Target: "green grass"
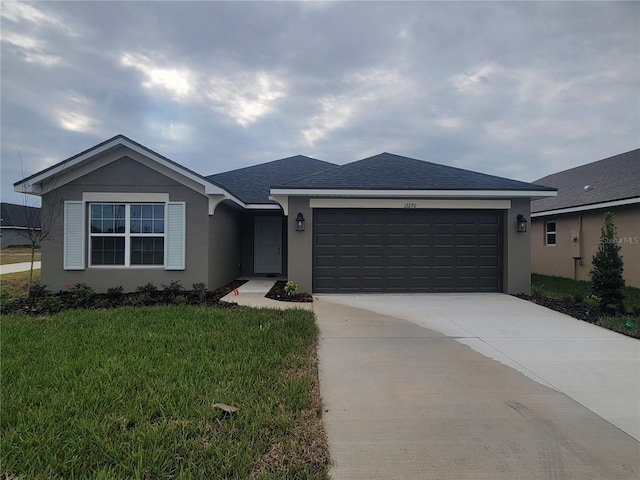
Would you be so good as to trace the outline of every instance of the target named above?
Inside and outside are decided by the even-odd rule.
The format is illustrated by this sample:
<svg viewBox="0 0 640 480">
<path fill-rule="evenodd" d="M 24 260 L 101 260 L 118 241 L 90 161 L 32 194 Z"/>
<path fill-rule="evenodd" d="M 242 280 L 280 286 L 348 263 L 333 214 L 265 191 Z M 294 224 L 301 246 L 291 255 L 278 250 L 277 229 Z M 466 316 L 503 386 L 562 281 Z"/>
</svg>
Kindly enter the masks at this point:
<svg viewBox="0 0 640 480">
<path fill-rule="evenodd" d="M 7 293 L 10 298 L 26 297 L 29 273 L 27 270 L 26 272 L 22 272 L 0 275 L 0 290 Z M 39 282 L 41 270 L 36 268 L 33 272 L 33 282 Z"/>
<path fill-rule="evenodd" d="M 216 309 L 179 306 L 173 307 L 124 308 L 105 311 L 70 311 L 46 318 L 4 316 L 1 320 L 1 407 L 0 428 L 1 476 L 5 478 L 51 479 L 162 478 L 261 478 L 327 478 L 328 457 L 325 434 L 322 426 L 315 351 L 317 328 L 312 313 L 298 310 Z M 212 406 L 219 402 L 239 407 L 239 412 L 230 415 Z"/>
<path fill-rule="evenodd" d="M 532 274 L 532 291 L 537 294 L 554 298 L 578 300 L 583 299 L 590 294 L 590 282 L 575 280 L 569 278 L 536 274 Z M 636 309 L 640 310 L 640 288 L 629 287 L 625 287 L 625 309 L 630 312 Z"/>
<path fill-rule="evenodd" d="M 603 317 L 598 320 L 597 324 L 602 327 L 614 331 L 636 338 L 640 338 L 640 316 L 623 316 L 621 317 Z"/>
</svg>

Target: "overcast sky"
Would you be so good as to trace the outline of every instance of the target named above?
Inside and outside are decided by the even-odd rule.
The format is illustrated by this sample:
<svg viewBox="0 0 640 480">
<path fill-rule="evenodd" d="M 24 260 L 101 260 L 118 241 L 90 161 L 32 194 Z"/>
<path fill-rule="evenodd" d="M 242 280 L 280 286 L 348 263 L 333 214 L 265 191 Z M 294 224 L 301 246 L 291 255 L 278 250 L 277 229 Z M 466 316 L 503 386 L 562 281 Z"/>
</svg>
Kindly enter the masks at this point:
<svg viewBox="0 0 640 480">
<path fill-rule="evenodd" d="M 640 147 L 640 2 L 587 2 L 375 2 L 371 3 L 259 2 L 1 2 L 1 126 L 2 200 L 22 204 L 21 196 L 14 193 L 12 183 L 120 133 L 201 174 L 207 175 L 298 154 L 342 164 L 385 151 L 530 182 L 548 174 Z"/>
</svg>

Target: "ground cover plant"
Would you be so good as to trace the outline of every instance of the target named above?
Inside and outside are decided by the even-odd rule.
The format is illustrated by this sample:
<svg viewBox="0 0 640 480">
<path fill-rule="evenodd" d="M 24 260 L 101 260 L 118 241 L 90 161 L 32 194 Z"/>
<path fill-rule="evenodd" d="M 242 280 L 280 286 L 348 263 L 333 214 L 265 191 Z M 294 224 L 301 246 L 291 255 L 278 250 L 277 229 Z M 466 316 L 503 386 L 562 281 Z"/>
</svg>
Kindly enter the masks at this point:
<svg viewBox="0 0 640 480">
<path fill-rule="evenodd" d="M 592 296 L 591 282 L 575 280 L 569 278 L 536 274 L 532 274 L 532 296 L 526 298 L 543 305 L 574 317 L 635 338 L 640 338 L 640 288 L 626 286 L 623 290 L 624 294 L 623 311 L 615 315 L 600 310 L 598 299 Z"/>
<path fill-rule="evenodd" d="M 317 330 L 312 312 L 296 310 L 275 310 L 242 308 L 225 309 L 183 306 L 129 307 L 106 310 L 72 310 L 49 316 L 2 315 L 2 335 L 0 443 L 2 478 L 59 479 L 138 478 L 144 479 L 171 478 L 327 478 L 328 452 L 322 423 L 315 350 Z M 232 414 L 214 406 L 217 402 L 239 408 Z"/>
</svg>

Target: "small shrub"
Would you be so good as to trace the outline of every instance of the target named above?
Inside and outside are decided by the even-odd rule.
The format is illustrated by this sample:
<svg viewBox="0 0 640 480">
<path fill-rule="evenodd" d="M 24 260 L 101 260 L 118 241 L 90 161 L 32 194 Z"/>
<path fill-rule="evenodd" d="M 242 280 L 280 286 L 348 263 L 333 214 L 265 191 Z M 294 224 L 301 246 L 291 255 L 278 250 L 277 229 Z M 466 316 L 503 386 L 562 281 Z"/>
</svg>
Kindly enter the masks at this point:
<svg viewBox="0 0 640 480">
<path fill-rule="evenodd" d="M 188 303 L 188 300 L 186 296 L 184 295 L 175 295 L 177 296 L 173 297 L 173 301 L 172 303 L 176 305 L 184 305 Z"/>
<path fill-rule="evenodd" d="M 52 295 L 47 296 L 39 297 L 37 301 L 37 307 L 41 310 L 46 313 L 51 314 L 59 313 L 63 308 L 63 303 L 60 297 Z"/>
<path fill-rule="evenodd" d="M 584 302 L 588 309 L 592 311 L 599 311 L 601 307 L 601 298 L 595 295 L 589 295 L 585 297 Z"/>
<path fill-rule="evenodd" d="M 207 287 L 205 283 L 196 283 L 192 285 L 192 289 L 191 294 L 192 298 L 197 298 L 200 302 L 204 302 L 206 298 L 207 292 Z"/>
<path fill-rule="evenodd" d="M 180 281 L 172 281 L 167 285 L 162 285 L 163 291 L 166 295 L 174 296 L 185 290 L 182 286 Z"/>
<path fill-rule="evenodd" d="M 573 301 L 579 303 L 583 303 L 584 301 L 584 294 L 579 292 L 573 295 Z"/>
<path fill-rule="evenodd" d="M 137 287 L 136 292 L 143 294 L 153 295 L 154 294 L 158 292 L 158 288 L 151 282 L 150 282 L 142 286 Z"/>
<path fill-rule="evenodd" d="M 296 293 L 298 289 L 298 285 L 294 282 L 290 280 L 285 284 L 284 290 L 287 295 L 290 296 Z"/>
<path fill-rule="evenodd" d="M 45 297 L 50 295 L 51 293 L 47 288 L 47 286 L 38 282 L 32 284 L 31 289 L 29 295 L 32 298 L 40 298 Z"/>
<path fill-rule="evenodd" d="M 120 285 L 120 286 L 108 288 L 106 294 L 106 298 L 107 298 L 111 300 L 121 300 L 124 295 L 124 290 L 122 285 Z"/>
<path fill-rule="evenodd" d="M 87 305 L 95 295 L 94 289 L 85 283 L 76 283 L 71 289 L 71 296 L 72 302 L 75 307 L 82 307 Z"/>
</svg>

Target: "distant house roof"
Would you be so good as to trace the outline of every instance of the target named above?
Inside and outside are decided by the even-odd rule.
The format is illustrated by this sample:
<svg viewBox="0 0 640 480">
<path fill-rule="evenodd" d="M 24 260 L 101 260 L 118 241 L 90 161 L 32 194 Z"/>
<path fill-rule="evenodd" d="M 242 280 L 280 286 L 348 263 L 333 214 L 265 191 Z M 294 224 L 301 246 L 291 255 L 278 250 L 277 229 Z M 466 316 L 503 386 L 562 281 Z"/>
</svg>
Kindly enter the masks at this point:
<svg viewBox="0 0 640 480">
<path fill-rule="evenodd" d="M 271 190 L 372 190 L 423 191 L 497 191 L 544 192 L 548 194 L 555 192 L 554 188 L 504 178 L 387 153 L 382 153 L 365 159 L 340 166 L 289 182 L 280 182 Z"/>
<path fill-rule="evenodd" d="M 335 164 L 300 155 L 294 156 L 257 165 L 212 175 L 205 177 L 210 181 L 223 188 L 247 204 L 273 203 L 269 198 L 270 187 L 275 184 L 285 183 L 305 176 L 335 168 Z"/>
<path fill-rule="evenodd" d="M 602 208 L 616 204 L 633 203 L 640 200 L 640 149 L 635 150 L 543 177 L 535 182 L 554 187 L 558 189 L 557 197 L 532 201 L 531 208 L 532 213 L 553 212 L 560 210 L 579 208 L 583 210 L 595 208 Z"/>
<path fill-rule="evenodd" d="M 0 226 L 4 228 L 40 228 L 40 208 L 8 203 L 0 203 Z"/>
</svg>

